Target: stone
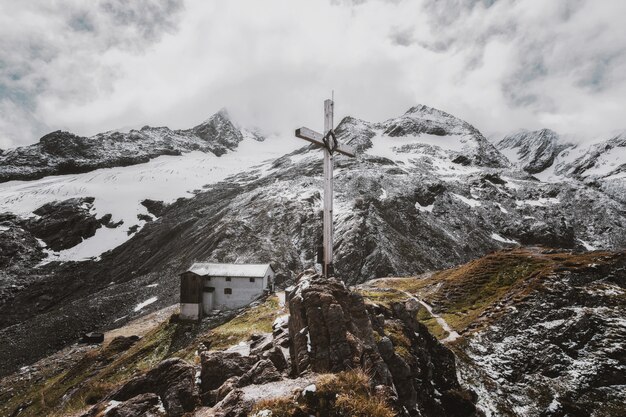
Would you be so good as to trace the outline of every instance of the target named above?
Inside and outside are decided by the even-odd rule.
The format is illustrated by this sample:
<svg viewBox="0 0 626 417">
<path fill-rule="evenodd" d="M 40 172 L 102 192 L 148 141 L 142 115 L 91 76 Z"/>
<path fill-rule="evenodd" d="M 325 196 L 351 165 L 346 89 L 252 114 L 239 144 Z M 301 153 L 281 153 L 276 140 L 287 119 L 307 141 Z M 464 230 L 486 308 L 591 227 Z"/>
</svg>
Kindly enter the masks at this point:
<svg viewBox="0 0 626 417">
<path fill-rule="evenodd" d="M 150 417 L 167 416 L 159 407 L 160 400 L 158 395 L 151 393 L 147 393 L 145 394 L 141 394 L 121 403 L 108 411 L 105 415 L 107 417 Z"/>
<path fill-rule="evenodd" d="M 227 394 L 227 396 L 212 408 L 210 415 L 214 417 L 247 417 L 253 405 L 252 401 L 245 400 L 243 391 L 239 389 L 236 389 Z"/>
<path fill-rule="evenodd" d="M 263 357 L 270 360 L 274 365 L 278 371 L 282 372 L 288 369 L 289 365 L 281 347 L 275 345 L 273 348 L 263 353 Z"/>
<path fill-rule="evenodd" d="M 239 379 L 238 386 L 242 387 L 253 384 L 257 384 L 258 385 L 280 380 L 283 378 L 270 359 L 261 359 L 247 372 Z"/>
<path fill-rule="evenodd" d="M 161 398 L 163 405 L 169 416 L 181 416 L 186 412 L 194 410 L 199 401 L 195 378 L 196 371 L 194 366 L 179 358 L 171 358 L 160 363 L 144 375 L 134 378 L 125 384 L 110 397 L 115 400 L 125 401 L 144 393 L 155 393 Z"/>
<path fill-rule="evenodd" d="M 201 382 L 200 389 L 202 393 L 206 393 L 212 390 L 218 389 L 225 381 L 234 376 L 240 377 L 253 367 L 258 360 L 257 356 L 243 356 L 236 352 L 210 351 L 201 353 Z"/>
</svg>

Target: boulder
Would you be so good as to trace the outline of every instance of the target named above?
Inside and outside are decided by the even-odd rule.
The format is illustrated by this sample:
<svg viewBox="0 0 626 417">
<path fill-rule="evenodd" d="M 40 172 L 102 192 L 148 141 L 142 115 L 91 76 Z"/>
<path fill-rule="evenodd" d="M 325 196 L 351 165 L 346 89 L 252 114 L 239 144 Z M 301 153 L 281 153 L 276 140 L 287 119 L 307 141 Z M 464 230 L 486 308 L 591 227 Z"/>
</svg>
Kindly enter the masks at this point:
<svg viewBox="0 0 626 417">
<path fill-rule="evenodd" d="M 270 382 L 281 380 L 282 377 L 270 359 L 261 359 L 247 372 L 239 379 L 238 386 L 242 387 L 253 384 L 264 384 Z"/>
<path fill-rule="evenodd" d="M 168 416 L 180 416 L 195 409 L 199 402 L 199 398 L 195 381 L 195 367 L 179 358 L 172 358 L 164 361 L 144 375 L 135 378 L 126 383 L 109 398 L 119 401 L 126 401 L 138 395 L 148 393 L 157 394 L 161 399 Z"/>
<path fill-rule="evenodd" d="M 207 393 L 218 388 L 228 379 L 234 376 L 241 377 L 254 366 L 258 359 L 256 356 L 243 356 L 236 352 L 215 351 L 201 352 L 201 383 L 200 388 L 202 393 Z"/>
<path fill-rule="evenodd" d="M 226 397 L 212 408 L 210 415 L 213 417 L 247 417 L 252 409 L 253 402 L 245 399 L 243 391 L 239 389 L 235 389 L 229 393 Z"/>
<path fill-rule="evenodd" d="M 274 346 L 273 348 L 263 353 L 263 357 L 270 360 L 274 365 L 278 371 L 282 372 L 288 369 L 289 365 L 281 347 L 279 346 Z"/>
</svg>

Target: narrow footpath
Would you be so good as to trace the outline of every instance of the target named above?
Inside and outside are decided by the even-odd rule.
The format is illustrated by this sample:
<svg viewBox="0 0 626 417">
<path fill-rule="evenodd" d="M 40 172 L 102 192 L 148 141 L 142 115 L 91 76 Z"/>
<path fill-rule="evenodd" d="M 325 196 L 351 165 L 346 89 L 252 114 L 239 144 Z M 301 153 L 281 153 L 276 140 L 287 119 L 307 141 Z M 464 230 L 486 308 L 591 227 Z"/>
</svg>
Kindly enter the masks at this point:
<svg viewBox="0 0 626 417">
<path fill-rule="evenodd" d="M 446 338 L 441 341 L 444 342 L 450 342 L 455 340 L 461 336 L 454 330 L 449 325 L 444 318 L 433 312 L 432 307 L 424 301 L 416 297 L 412 294 L 406 291 L 401 291 L 410 298 L 416 301 L 422 305 L 437 322 L 448 334 Z"/>
</svg>

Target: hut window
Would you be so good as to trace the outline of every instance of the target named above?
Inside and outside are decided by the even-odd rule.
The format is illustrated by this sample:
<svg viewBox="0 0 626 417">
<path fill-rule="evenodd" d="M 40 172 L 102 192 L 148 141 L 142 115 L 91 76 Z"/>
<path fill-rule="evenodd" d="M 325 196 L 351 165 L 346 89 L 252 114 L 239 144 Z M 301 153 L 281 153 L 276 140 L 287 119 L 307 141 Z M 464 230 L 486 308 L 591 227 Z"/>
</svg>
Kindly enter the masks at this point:
<svg viewBox="0 0 626 417">
<path fill-rule="evenodd" d="M 255 283 L 255 278 L 252 277 L 248 280 L 253 283 L 254 281 Z"/>
<path fill-rule="evenodd" d="M 227 281 L 231 281 L 231 277 L 226 277 L 225 280 Z"/>
<path fill-rule="evenodd" d="M 224 288 L 224 294 L 232 294 L 232 289 L 230 288 Z"/>
</svg>

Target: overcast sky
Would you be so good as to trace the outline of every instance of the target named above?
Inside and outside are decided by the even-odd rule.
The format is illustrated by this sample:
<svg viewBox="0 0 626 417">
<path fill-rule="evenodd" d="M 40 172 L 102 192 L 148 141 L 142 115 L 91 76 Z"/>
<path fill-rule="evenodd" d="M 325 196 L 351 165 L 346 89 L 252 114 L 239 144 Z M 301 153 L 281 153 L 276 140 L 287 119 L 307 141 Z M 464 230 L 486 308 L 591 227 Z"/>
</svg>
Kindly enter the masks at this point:
<svg viewBox="0 0 626 417">
<path fill-rule="evenodd" d="M 67 0 L 0 0 L 0 148 L 34 143 L 46 132 L 63 128 L 85 136 L 112 129 L 157 125 L 181 128 L 194 126 L 224 106 L 242 124 L 255 125 L 268 132 L 289 132 L 301 125 L 322 129 L 322 101 L 335 91 L 337 123 L 345 114 L 376 122 L 399 115 L 417 103 L 437 107 L 468 121 L 487 135 L 506 133 L 521 128 L 549 128 L 590 138 L 626 128 L 626 1 L 622 0 L 387 0 L 352 1 L 270 0 L 111 0 L 89 1 Z"/>
</svg>

